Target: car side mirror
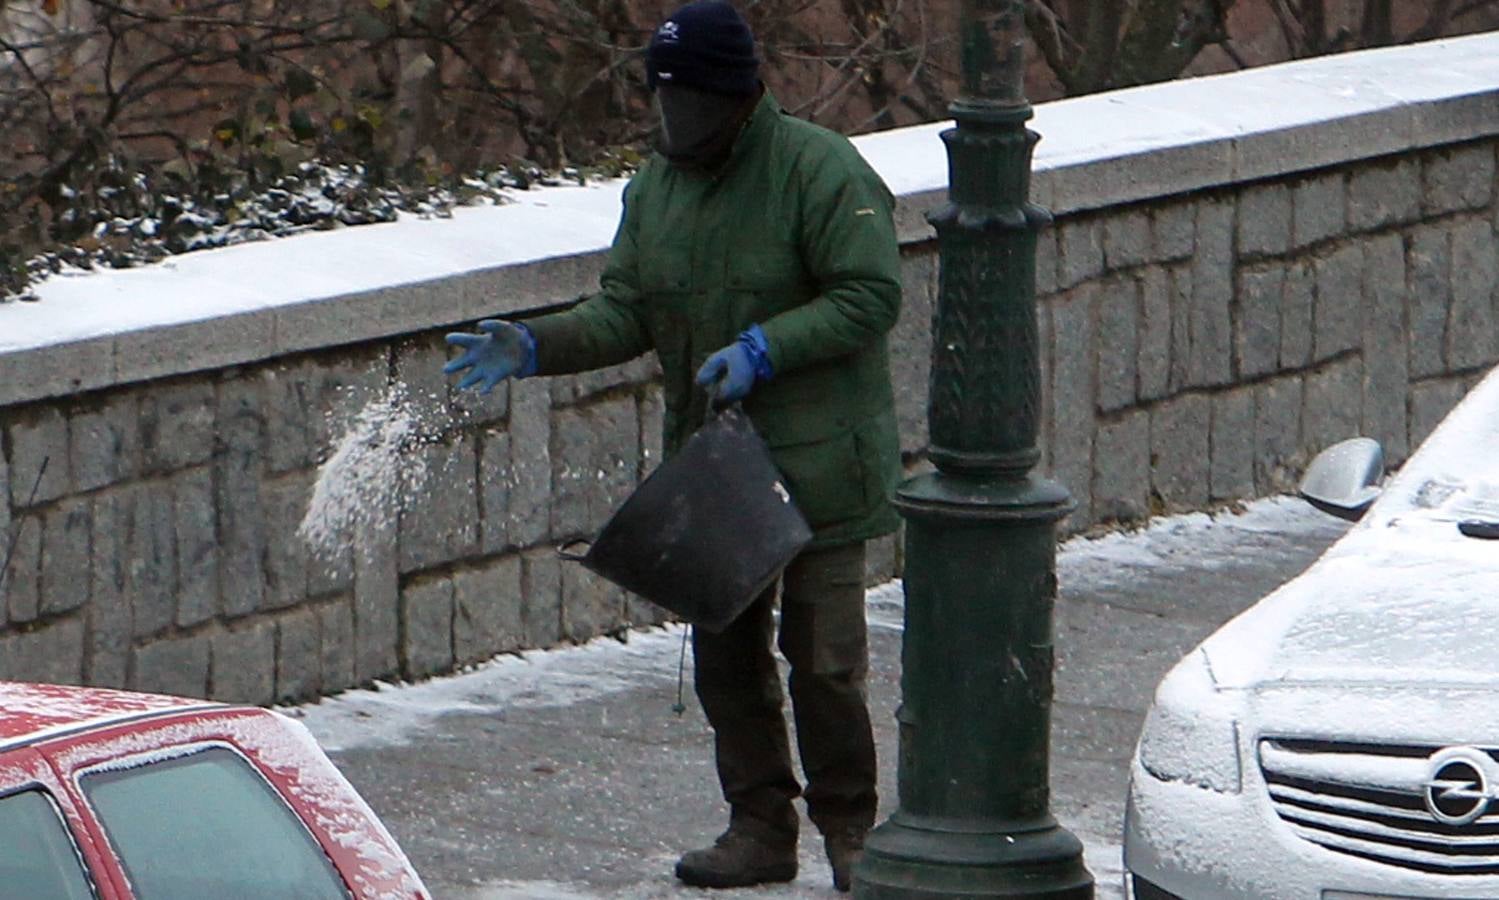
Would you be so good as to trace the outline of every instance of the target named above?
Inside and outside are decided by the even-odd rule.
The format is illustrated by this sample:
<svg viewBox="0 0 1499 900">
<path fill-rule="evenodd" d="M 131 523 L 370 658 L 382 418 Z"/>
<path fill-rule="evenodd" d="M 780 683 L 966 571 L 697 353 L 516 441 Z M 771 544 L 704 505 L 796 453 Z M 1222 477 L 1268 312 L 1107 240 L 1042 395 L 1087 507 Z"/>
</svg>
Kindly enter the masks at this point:
<svg viewBox="0 0 1499 900">
<path fill-rule="evenodd" d="M 1384 470 L 1383 450 L 1378 441 L 1368 438 L 1353 438 L 1328 447 L 1318 454 L 1307 469 L 1299 488 L 1299 494 L 1319 510 L 1349 521 L 1359 521 L 1381 491 L 1378 485 Z"/>
</svg>

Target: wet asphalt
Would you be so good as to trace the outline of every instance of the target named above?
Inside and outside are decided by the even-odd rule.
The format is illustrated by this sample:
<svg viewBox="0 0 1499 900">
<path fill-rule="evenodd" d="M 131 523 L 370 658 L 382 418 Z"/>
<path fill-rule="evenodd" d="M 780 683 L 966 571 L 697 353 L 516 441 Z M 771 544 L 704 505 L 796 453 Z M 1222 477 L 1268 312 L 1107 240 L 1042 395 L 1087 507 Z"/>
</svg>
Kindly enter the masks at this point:
<svg viewBox="0 0 1499 900">
<path fill-rule="evenodd" d="M 369 738 L 336 741 L 331 756 L 391 829 L 439 900 L 571 900 L 704 897 L 710 893 L 683 887 L 672 878 L 672 864 L 681 851 L 711 841 L 727 821 L 711 763 L 713 740 L 689 687 L 686 713 L 675 715 L 678 628 L 635 636 L 629 650 L 633 675 L 618 676 L 625 664 L 605 646 L 547 652 L 548 671 L 496 694 L 493 687 L 508 669 L 492 670 L 487 685 L 475 683 L 452 709 L 438 709 L 398 736 L 382 732 L 381 713 L 367 714 Z M 1070 540 L 1059 555 L 1060 594 L 1056 608 L 1056 694 L 1052 722 L 1052 807 L 1059 820 L 1083 839 L 1100 898 L 1122 897 L 1118 848 L 1130 757 L 1156 682 L 1176 660 L 1221 624 L 1312 562 L 1345 529 L 1341 523 L 1284 499 L 1250 506 L 1250 514 L 1165 520 L 1140 533 Z M 882 820 L 894 809 L 896 732 L 902 612 L 899 587 L 871 591 L 871 705 L 881 757 Z M 800 875 L 792 884 L 711 894 L 725 897 L 836 898 L 815 831 L 804 821 Z M 307 723 L 320 738 L 320 708 L 308 709 Z M 579 690 L 557 690 L 556 679 L 575 681 Z"/>
</svg>

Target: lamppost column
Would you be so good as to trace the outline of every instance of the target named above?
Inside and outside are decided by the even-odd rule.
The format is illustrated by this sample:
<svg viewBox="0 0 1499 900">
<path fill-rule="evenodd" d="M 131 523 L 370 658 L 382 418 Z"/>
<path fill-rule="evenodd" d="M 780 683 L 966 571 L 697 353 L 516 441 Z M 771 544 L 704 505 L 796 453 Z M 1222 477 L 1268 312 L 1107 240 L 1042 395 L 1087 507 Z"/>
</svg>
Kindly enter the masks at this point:
<svg viewBox="0 0 1499 900">
<path fill-rule="evenodd" d="M 1082 845 L 1049 812 L 1049 740 L 1052 693 L 1056 523 L 1074 507 L 1065 487 L 1031 473 L 1039 458 L 1040 360 L 1034 283 L 1037 233 L 1050 223 L 1050 213 L 1028 201 L 1032 154 L 1038 136 L 1024 125 L 1032 115 L 1023 90 L 1024 0 L 964 0 L 962 12 L 963 93 L 950 107 L 957 126 L 943 133 L 950 166 L 949 203 L 929 217 L 939 238 L 940 277 L 928 411 L 934 472 L 907 481 L 897 493 L 896 505 L 906 520 L 905 617 L 899 723 L 898 809 L 871 834 L 852 881 L 856 900 L 1020 898 L 1091 900 L 1094 882 L 1082 862 Z"/>
</svg>

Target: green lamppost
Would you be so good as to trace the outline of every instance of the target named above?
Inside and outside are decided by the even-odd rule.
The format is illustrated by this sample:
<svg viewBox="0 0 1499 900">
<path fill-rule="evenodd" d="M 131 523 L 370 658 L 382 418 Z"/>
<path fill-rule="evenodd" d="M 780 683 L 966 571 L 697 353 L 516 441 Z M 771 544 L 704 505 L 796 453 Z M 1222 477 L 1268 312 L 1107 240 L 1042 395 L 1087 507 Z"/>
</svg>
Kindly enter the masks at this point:
<svg viewBox="0 0 1499 900">
<path fill-rule="evenodd" d="M 905 620 L 898 770 L 899 808 L 868 839 L 865 854 L 854 870 L 853 891 L 856 900 L 1019 898 L 1093 898 L 1093 879 L 1082 862 L 1082 845 L 1049 812 L 1049 737 L 1052 694 L 1056 523 L 1074 507 L 1064 486 L 1035 475 L 1041 399 L 1034 277 L 1037 232 L 1051 222 L 1049 212 L 1028 202 L 1032 151 L 1039 137 L 1024 126 L 1033 113 L 1023 93 L 1024 0 L 963 0 L 961 27 L 964 92 L 951 108 L 957 127 L 942 134 L 950 160 L 949 205 L 929 216 L 939 235 L 941 270 L 929 401 L 930 455 L 938 471 L 906 482 L 895 500 L 906 521 Z"/>
</svg>

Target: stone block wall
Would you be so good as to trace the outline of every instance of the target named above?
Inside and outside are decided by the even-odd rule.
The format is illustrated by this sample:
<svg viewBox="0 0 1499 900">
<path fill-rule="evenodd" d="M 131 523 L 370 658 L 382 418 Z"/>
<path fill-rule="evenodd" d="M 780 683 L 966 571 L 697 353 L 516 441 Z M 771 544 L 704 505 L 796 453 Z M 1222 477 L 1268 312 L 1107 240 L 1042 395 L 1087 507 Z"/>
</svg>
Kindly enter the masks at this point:
<svg viewBox="0 0 1499 900">
<path fill-rule="evenodd" d="M 453 391 L 439 371 L 447 353 L 438 330 L 401 339 L 2 409 L 5 513 L 18 529 L 17 549 L 0 609 L 0 678 L 77 682 L 258 702 L 304 697 L 382 678 L 429 676 L 515 649 L 547 646 L 664 620 L 658 611 L 554 555 L 563 538 L 587 536 L 660 458 L 661 403 L 652 360 L 572 378 L 521 382 L 485 397 Z M 408 450 L 424 477 L 387 522 L 373 522 L 329 553 L 297 535 L 323 464 L 366 404 L 394 395 L 420 413 L 420 442 Z"/>
<path fill-rule="evenodd" d="M 1046 359 L 1049 404 L 1044 463 L 1080 502 L 1067 527 L 1077 529 L 1287 491 L 1316 451 L 1343 438 L 1364 434 L 1382 441 L 1389 463 L 1397 466 L 1499 356 L 1495 290 L 1499 277 L 1494 143 L 1481 141 L 1063 218 L 1042 238 L 1041 329 L 1051 344 Z"/>
<path fill-rule="evenodd" d="M 660 612 L 556 556 L 557 545 L 590 534 L 660 459 L 661 397 L 653 358 L 585 375 L 507 384 L 488 397 L 456 393 L 442 374 L 445 322 L 426 329 L 231 366 L 0 405 L 0 534 L 15 534 L 16 552 L 0 603 L 0 678 L 89 683 L 262 703 L 326 693 L 379 679 L 428 677 L 508 651 L 582 640 L 662 621 Z M 1046 406 L 1043 466 L 1071 489 L 1080 506 L 1065 527 L 1074 531 L 1285 491 L 1318 448 L 1357 433 L 1379 438 L 1397 465 L 1499 355 L 1494 140 L 1482 140 L 1064 215 L 1042 236 L 1038 292 Z M 297 537 L 320 471 L 361 409 L 395 391 L 419 414 L 421 440 L 407 451 L 426 479 L 388 518 L 367 523 L 327 555 Z M 931 315 L 939 286 L 935 243 L 921 238 L 904 247 L 905 309 L 891 341 L 904 448 L 912 468 L 923 464 Z M 891 538 L 872 548 L 870 578 L 897 572 L 899 544 Z M 597 276 L 599 257 L 557 263 Z"/>
</svg>

